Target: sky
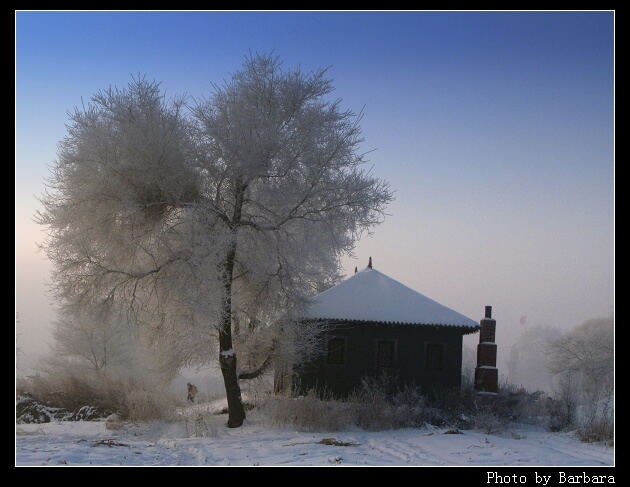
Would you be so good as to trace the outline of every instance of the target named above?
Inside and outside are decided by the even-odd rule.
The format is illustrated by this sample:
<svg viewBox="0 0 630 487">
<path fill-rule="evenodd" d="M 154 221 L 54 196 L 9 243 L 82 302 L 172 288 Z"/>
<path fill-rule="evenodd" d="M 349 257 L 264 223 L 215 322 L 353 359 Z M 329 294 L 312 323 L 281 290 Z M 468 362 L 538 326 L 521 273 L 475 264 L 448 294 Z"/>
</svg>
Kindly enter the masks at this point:
<svg viewBox="0 0 630 487">
<path fill-rule="evenodd" d="M 49 423 L 16 425 L 15 467 L 53 466 L 251 466 L 321 466 L 494 467 L 498 468 L 440 472 L 452 475 L 465 475 L 467 484 L 505 483 L 505 476 L 517 475 L 518 483 L 536 484 L 536 471 L 542 484 L 542 475 L 550 476 L 547 485 L 559 485 L 563 475 L 565 483 L 569 482 L 568 476 L 588 475 L 590 480 L 593 475 L 614 475 L 615 449 L 601 443 L 582 443 L 573 432 L 551 433 L 541 426 L 516 424 L 490 431 L 453 429 L 448 427 L 409 428 L 372 432 L 359 429 L 333 432 L 309 432 L 274 426 L 256 409 L 249 411 L 243 427 L 230 429 L 225 426 L 225 416 L 209 414 L 216 409 L 217 403 L 202 403 L 179 409 L 179 420 L 147 423 L 119 423 L 118 427 L 108 429 L 106 421 L 56 421 Z"/>
<path fill-rule="evenodd" d="M 566 331 L 591 318 L 611 315 L 614 310 L 614 94 L 615 11 L 500 12 L 350 11 L 343 12 L 231 11 L 15 11 L 15 231 L 16 332 L 19 346 L 26 356 L 46 352 L 54 309 L 46 288 L 51 266 L 38 247 L 45 237 L 45 229 L 33 222 L 59 143 L 66 134 L 67 114 L 104 88 L 125 86 L 137 75 L 160 82 L 167 95 L 189 94 L 194 100 L 211 94 L 213 84 L 220 84 L 241 67 L 249 53 L 275 53 L 287 69 L 315 70 L 326 67 L 344 108 L 362 114 L 363 144 L 373 175 L 388 181 L 395 194 L 385 221 L 357 243 L 354 258 L 343 259 L 345 276 L 365 267 L 372 256 L 374 268 L 418 292 L 474 320 L 484 319 L 485 306 L 493 306 L 499 365 L 524 326 L 554 326 Z M 470 335 L 465 343 L 476 344 L 479 335 Z"/>
</svg>

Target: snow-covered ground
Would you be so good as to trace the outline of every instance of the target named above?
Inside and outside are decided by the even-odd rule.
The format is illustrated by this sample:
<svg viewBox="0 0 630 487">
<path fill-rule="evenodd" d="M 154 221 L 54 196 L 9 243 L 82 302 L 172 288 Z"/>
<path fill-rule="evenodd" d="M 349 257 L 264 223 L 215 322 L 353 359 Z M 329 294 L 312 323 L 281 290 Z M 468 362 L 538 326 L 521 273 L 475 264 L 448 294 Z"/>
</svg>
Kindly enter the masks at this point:
<svg viewBox="0 0 630 487">
<path fill-rule="evenodd" d="M 40 424 L 16 424 L 16 466 L 323 466 L 474 466 L 599 467 L 615 465 L 614 448 L 603 444 L 580 442 L 575 433 L 551 433 L 538 426 L 526 425 L 513 425 L 500 432 L 489 434 L 480 431 L 439 428 L 404 429 L 375 432 L 356 430 L 340 432 L 301 432 L 294 429 L 273 427 L 257 410 L 249 411 L 244 426 L 230 430 L 225 426 L 226 416 L 205 414 L 204 405 L 200 404 L 183 409 L 177 421 L 140 424 L 105 421 L 69 421 Z"/>
</svg>

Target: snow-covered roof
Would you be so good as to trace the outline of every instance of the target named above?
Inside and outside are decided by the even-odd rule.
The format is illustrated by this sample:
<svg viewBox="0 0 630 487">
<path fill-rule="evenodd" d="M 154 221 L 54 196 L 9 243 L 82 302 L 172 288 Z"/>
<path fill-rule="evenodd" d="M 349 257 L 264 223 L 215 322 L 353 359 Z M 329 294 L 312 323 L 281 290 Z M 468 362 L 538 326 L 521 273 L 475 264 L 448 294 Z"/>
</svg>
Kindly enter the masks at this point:
<svg viewBox="0 0 630 487">
<path fill-rule="evenodd" d="M 398 324 L 452 326 L 479 329 L 479 323 L 421 294 L 376 270 L 368 266 L 339 284 L 313 297 L 306 308 L 303 319 L 365 321 Z"/>
</svg>

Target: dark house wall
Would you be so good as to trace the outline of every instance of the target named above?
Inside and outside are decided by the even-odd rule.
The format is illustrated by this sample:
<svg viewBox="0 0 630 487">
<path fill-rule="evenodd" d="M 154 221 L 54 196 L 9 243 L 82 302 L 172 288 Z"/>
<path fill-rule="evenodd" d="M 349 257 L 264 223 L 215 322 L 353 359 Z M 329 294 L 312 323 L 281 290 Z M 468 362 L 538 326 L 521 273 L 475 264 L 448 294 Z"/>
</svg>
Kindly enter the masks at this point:
<svg viewBox="0 0 630 487">
<path fill-rule="evenodd" d="M 420 386 L 422 394 L 430 394 L 437 391 L 461 386 L 461 374 L 463 331 L 456 327 L 446 327 L 407 325 L 393 325 L 359 322 L 352 323 L 339 323 L 329 337 L 338 339 L 328 343 L 336 344 L 345 343 L 342 364 L 330 363 L 341 360 L 340 354 L 325 355 L 321 357 L 309 367 L 294 376 L 294 386 L 303 393 L 313 388 L 321 391 L 326 390 L 337 396 L 346 396 L 361 384 L 361 379 L 365 376 L 378 377 L 384 371 L 398 378 L 398 386 L 411 385 Z M 379 362 L 388 365 L 379 368 Z"/>
</svg>

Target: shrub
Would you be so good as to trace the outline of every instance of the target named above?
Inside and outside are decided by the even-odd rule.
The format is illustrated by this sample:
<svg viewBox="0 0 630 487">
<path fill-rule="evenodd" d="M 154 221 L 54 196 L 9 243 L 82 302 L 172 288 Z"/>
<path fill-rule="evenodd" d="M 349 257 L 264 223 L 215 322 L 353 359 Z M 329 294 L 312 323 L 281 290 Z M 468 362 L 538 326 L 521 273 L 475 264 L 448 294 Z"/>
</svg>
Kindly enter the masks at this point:
<svg viewBox="0 0 630 487">
<path fill-rule="evenodd" d="M 174 403 L 175 401 L 171 395 L 167 395 L 156 389 L 145 384 L 128 384 L 123 384 L 124 391 L 121 400 L 122 404 L 120 410 L 121 415 L 126 419 L 133 421 L 146 421 L 166 419 L 171 418 L 174 410 Z"/>
<path fill-rule="evenodd" d="M 417 387 L 405 387 L 397 390 L 395 378 L 384 375 L 374 378 L 364 377 L 360 388 L 344 399 L 336 398 L 326 389 L 317 390 L 311 389 L 305 394 L 299 394 L 295 388 L 290 396 L 271 396 L 260 405 L 259 410 L 273 425 L 289 426 L 308 431 L 339 431 L 353 427 L 359 427 L 368 430 L 383 430 L 422 426 L 432 417 L 433 411 L 425 406 L 425 400 Z"/>
<path fill-rule="evenodd" d="M 593 402 L 588 402 L 579 408 L 577 433 L 582 441 L 587 442 L 605 442 L 612 447 L 614 440 L 614 407 L 613 402 L 614 396 L 611 394 Z"/>
<path fill-rule="evenodd" d="M 348 398 L 356 413 L 355 425 L 367 430 L 378 430 L 395 429 L 407 427 L 418 427 L 424 425 L 430 417 L 429 411 L 425 406 L 425 398 L 420 394 L 420 389 L 414 386 L 405 386 L 401 389 L 397 385 L 396 377 L 384 373 L 376 377 L 363 377 L 361 387 Z"/>
<path fill-rule="evenodd" d="M 600 418 L 580 426 L 577 430 L 578 435 L 581 441 L 586 442 L 605 442 L 610 446 L 614 446 L 614 422 L 609 421 L 604 418 Z"/>
<path fill-rule="evenodd" d="M 16 384 L 16 420 L 23 422 L 48 422 L 52 420 L 93 420 L 105 418 L 115 413 L 123 420 L 144 421 L 169 418 L 174 408 L 174 398 L 169 394 L 164 394 L 160 385 L 130 378 L 124 379 L 114 379 L 104 375 L 93 378 L 79 376 L 66 372 L 59 372 L 45 376 L 39 374 L 28 378 L 20 378 Z"/>
<path fill-rule="evenodd" d="M 264 401 L 258 409 L 273 426 L 290 426 L 302 431 L 341 431 L 352 425 L 355 421 L 353 411 L 347 402 L 335 400 L 329 395 L 310 389 L 306 395 L 271 396 Z"/>
<path fill-rule="evenodd" d="M 559 431 L 569 427 L 566 404 L 539 390 L 533 392 L 508 384 L 503 384 L 496 394 L 480 394 L 471 387 L 435 390 L 429 395 L 423 395 L 419 388 L 409 386 L 397 389 L 395 377 L 382 375 L 377 377 L 364 377 L 361 386 L 345 399 L 336 398 L 326 389 L 318 391 L 310 390 L 306 395 L 299 395 L 294 392 L 289 396 L 271 396 L 261 404 L 260 410 L 272 424 L 293 427 L 309 431 L 340 431 L 354 426 L 371 431 L 430 425 L 455 429 L 474 429 L 489 434 L 505 433 L 513 422 L 541 425 L 552 431 Z M 582 410 L 582 420 L 577 432 L 584 441 L 612 441 L 614 437 L 614 424 L 611 404 L 600 401 L 597 414 L 587 408 Z"/>
</svg>

